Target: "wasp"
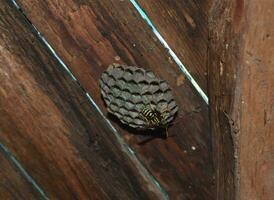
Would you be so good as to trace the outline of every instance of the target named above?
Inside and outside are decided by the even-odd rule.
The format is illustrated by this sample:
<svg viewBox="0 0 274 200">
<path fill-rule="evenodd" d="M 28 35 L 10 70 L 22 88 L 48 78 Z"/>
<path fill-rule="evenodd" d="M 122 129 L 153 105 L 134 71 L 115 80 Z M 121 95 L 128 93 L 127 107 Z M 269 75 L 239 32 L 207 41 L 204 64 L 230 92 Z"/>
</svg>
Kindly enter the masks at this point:
<svg viewBox="0 0 274 200">
<path fill-rule="evenodd" d="M 158 109 L 154 108 L 150 105 L 149 106 L 145 106 L 141 109 L 140 114 L 141 118 L 148 123 L 146 125 L 147 127 L 145 128 L 150 129 L 165 128 L 166 132 L 166 138 L 168 137 L 168 133 L 167 129 L 169 125 L 168 119 L 169 115 L 169 110 L 167 109 L 160 111 Z"/>
</svg>

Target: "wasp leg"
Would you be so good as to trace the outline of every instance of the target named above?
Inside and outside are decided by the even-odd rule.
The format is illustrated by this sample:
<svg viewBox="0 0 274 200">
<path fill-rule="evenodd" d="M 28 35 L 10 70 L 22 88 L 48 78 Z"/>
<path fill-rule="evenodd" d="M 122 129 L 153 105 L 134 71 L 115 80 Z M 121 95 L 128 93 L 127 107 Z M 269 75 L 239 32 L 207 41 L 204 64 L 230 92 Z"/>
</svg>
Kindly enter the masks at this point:
<svg viewBox="0 0 274 200">
<path fill-rule="evenodd" d="M 166 131 L 166 138 L 168 138 L 168 127 L 167 126 L 165 127 Z"/>
</svg>

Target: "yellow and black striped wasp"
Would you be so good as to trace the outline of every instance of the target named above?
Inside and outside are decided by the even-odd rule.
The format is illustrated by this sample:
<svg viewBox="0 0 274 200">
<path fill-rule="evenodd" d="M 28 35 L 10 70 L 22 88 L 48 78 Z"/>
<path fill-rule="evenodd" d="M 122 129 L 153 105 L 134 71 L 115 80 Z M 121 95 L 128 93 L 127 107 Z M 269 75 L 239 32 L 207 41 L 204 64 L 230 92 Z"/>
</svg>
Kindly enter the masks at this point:
<svg viewBox="0 0 274 200">
<path fill-rule="evenodd" d="M 166 137 L 167 139 L 168 135 L 167 129 L 169 125 L 168 119 L 169 115 L 168 109 L 163 109 L 165 110 L 160 111 L 155 107 L 153 107 L 150 105 L 143 107 L 140 112 L 140 115 L 143 120 L 147 122 L 146 127 L 146 129 L 150 129 L 165 128 L 166 132 Z"/>
</svg>

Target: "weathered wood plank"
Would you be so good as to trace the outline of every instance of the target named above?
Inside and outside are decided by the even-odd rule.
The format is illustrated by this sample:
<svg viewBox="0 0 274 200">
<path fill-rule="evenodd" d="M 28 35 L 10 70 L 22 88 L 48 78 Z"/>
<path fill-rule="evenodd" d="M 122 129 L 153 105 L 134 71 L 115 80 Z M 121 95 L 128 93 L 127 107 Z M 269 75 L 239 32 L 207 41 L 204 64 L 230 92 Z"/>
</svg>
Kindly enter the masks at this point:
<svg viewBox="0 0 274 200">
<path fill-rule="evenodd" d="M 81 83 L 90 93 L 98 105 L 106 114 L 106 110 L 100 95 L 98 81 L 101 74 L 110 63 L 117 62 L 136 65 L 150 69 L 169 82 L 174 91 L 175 97 L 181 109 L 179 115 L 190 112 L 200 105 L 201 112 L 183 117 L 182 122 L 169 129 L 170 135 L 176 135 L 165 140 L 158 138 L 145 143 L 141 142 L 151 136 L 138 136 L 133 130 L 129 130 L 125 127 L 116 127 L 121 131 L 123 136 L 135 151 L 137 155 L 149 170 L 160 182 L 172 199 L 211 199 L 213 194 L 211 148 L 209 124 L 207 106 L 196 92 L 192 88 L 188 82 L 183 80 L 181 73 L 177 66 L 169 61 L 169 56 L 150 29 L 137 12 L 129 1 L 104 0 L 92 1 L 87 0 L 83 1 L 72 0 L 68 1 L 61 0 L 57 1 L 48 0 L 44 1 L 32 0 L 17 1 L 32 22 L 44 35 Z"/>
<path fill-rule="evenodd" d="M 137 0 L 138 4 L 142 7 L 160 33 L 170 46 L 171 48 L 176 54 L 189 71 L 193 77 L 198 83 L 205 93 L 207 93 L 207 69 L 206 65 L 208 37 L 208 13 L 212 0 L 198 0 L 186 1 L 150 0 Z"/>
<path fill-rule="evenodd" d="M 0 148 L 0 199 L 38 199 L 41 197 L 29 182 L 28 183 L 9 159 L 6 154 L 6 152 L 2 149 L 2 145 Z"/>
<path fill-rule="evenodd" d="M 268 200 L 273 199 L 274 195 L 274 133 L 274 107 L 273 109 L 274 101 L 274 29 L 274 2 L 270 0 L 257 1 L 218 0 L 214 1 L 210 16 L 210 34 L 209 63 L 209 81 L 211 112 L 211 117 L 214 145 L 214 150 L 217 170 L 216 179 L 218 188 L 217 192 L 218 199 L 230 200 L 232 199 L 251 200 Z"/>
<path fill-rule="evenodd" d="M 85 93 L 81 88 L 64 70 L 46 49 L 31 31 L 31 27 L 21 14 L 15 8 L 10 7 L 6 1 L 1 1 L 0 6 L 0 108 L 0 141 L 9 148 L 12 153 L 19 161 L 30 175 L 43 190 L 50 199 L 162 199 L 162 194 L 141 170 L 137 171 L 138 163 L 134 162 L 124 153 L 125 149 L 121 149 L 112 131 L 95 107 L 85 103 L 86 99 Z"/>
<path fill-rule="evenodd" d="M 107 113 L 99 92 L 98 81 L 101 74 L 110 63 L 117 62 L 139 65 L 150 69 L 169 82 L 174 91 L 176 99 L 180 107 L 180 114 L 192 111 L 196 106 L 201 106 L 201 112 L 187 116 L 169 130 L 171 135 L 177 135 L 164 140 L 159 138 L 141 145 L 138 144 L 148 137 L 133 135 L 134 131 L 129 130 L 125 127 L 119 128 L 125 138 L 148 169 L 159 180 L 172 199 L 203 199 L 212 197 L 212 165 L 210 143 L 210 133 L 207 112 L 207 106 L 186 81 L 177 85 L 177 79 L 181 79 L 182 75 L 177 66 L 169 61 L 167 52 L 157 40 L 148 26 L 140 17 L 129 1 L 102 0 L 98 1 L 78 1 L 74 0 L 68 1 L 61 0 L 57 2 L 50 0 L 45 1 L 35 0 L 18 1 L 29 18 L 45 36 L 82 84 L 91 94 L 100 107 Z"/>
</svg>

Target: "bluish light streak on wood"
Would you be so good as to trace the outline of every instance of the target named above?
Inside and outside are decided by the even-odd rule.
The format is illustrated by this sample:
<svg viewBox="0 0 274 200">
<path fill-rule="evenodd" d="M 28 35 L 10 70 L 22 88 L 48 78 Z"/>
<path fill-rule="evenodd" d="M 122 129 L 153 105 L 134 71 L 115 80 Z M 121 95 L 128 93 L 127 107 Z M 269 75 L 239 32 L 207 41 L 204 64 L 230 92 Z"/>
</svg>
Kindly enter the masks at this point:
<svg viewBox="0 0 274 200">
<path fill-rule="evenodd" d="M 159 40 L 163 46 L 167 49 L 170 55 L 183 73 L 186 77 L 191 83 L 206 103 L 207 105 L 208 103 L 208 98 L 207 96 L 201 88 L 188 71 L 187 69 L 178 57 L 170 47 L 168 44 L 158 31 L 144 11 L 138 4 L 135 0 L 130 0 L 130 1 L 142 17 L 151 28 L 153 32 Z"/>
</svg>

